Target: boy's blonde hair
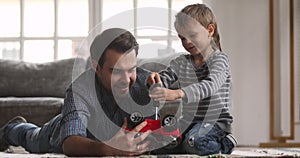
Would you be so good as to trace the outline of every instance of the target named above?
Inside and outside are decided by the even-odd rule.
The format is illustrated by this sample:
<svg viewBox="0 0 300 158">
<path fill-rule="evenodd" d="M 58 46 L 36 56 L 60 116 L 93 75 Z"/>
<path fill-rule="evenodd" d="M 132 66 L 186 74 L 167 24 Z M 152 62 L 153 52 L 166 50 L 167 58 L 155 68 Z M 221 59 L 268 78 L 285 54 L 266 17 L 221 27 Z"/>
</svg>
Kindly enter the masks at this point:
<svg viewBox="0 0 300 158">
<path fill-rule="evenodd" d="M 201 24 L 201 25 L 207 29 L 210 24 L 213 24 L 215 27 L 214 33 L 213 36 L 212 36 L 215 43 L 219 50 L 221 51 L 220 36 L 218 31 L 216 19 L 212 11 L 206 5 L 202 4 L 192 4 L 183 8 L 176 16 L 175 22 L 174 24 L 176 29 L 178 29 L 179 26 L 183 27 L 187 25 L 188 22 L 190 22 L 190 20 L 195 20 Z"/>
</svg>

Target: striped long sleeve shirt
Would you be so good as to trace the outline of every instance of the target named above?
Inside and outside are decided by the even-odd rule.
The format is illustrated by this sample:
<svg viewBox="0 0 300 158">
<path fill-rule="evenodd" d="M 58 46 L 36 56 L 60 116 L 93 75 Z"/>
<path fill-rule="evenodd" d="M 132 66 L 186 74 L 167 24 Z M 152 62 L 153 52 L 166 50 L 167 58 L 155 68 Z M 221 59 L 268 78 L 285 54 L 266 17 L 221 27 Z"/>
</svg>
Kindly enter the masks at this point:
<svg viewBox="0 0 300 158">
<path fill-rule="evenodd" d="M 217 122 L 225 131 L 230 132 L 230 125 L 233 119 L 229 111 L 230 101 L 231 77 L 228 57 L 224 52 L 217 51 L 212 53 L 208 59 L 201 67 L 197 68 L 193 65 L 191 55 L 181 55 L 175 59 L 171 61 L 169 67 L 159 73 L 161 77 L 164 87 L 169 88 L 174 82 L 179 81 L 179 87 L 184 91 L 186 98 L 183 99 L 183 119 L 186 121 L 195 122 L 199 121 L 208 122 Z"/>
</svg>

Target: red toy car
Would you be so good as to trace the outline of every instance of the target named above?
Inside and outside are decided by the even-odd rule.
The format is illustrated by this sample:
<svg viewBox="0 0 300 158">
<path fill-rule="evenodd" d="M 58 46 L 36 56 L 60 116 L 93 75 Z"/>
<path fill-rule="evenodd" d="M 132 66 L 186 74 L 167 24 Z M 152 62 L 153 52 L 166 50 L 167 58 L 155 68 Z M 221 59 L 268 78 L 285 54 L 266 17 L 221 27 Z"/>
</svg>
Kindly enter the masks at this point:
<svg viewBox="0 0 300 158">
<path fill-rule="evenodd" d="M 166 148 L 173 148 L 177 146 L 181 141 L 181 137 L 179 127 L 178 129 L 177 118 L 173 115 L 168 115 L 163 118 L 163 120 L 157 119 L 159 120 L 151 119 L 143 119 L 141 113 L 137 112 L 134 113 L 129 116 L 129 124 L 132 124 L 125 130 L 131 131 L 135 125 L 139 124 L 140 123 L 145 120 L 147 124 L 144 128 L 139 131 L 141 132 L 145 132 L 149 130 L 153 131 L 153 136 L 157 142 L 158 143 Z"/>
</svg>

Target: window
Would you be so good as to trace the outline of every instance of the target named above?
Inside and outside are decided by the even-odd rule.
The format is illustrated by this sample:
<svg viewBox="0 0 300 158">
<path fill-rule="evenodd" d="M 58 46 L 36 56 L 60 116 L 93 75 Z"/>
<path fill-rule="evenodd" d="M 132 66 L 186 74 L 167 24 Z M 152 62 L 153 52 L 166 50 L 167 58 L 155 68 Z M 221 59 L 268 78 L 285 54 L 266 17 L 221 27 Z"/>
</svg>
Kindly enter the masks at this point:
<svg viewBox="0 0 300 158">
<path fill-rule="evenodd" d="M 113 17 L 127 12 L 133 20 L 123 20 L 118 22 L 117 25 L 124 23 L 129 23 L 133 26 L 131 31 L 133 32 L 141 46 L 139 57 L 144 58 L 155 57 L 169 52 L 180 52 L 184 51 L 175 31 L 171 31 L 174 23 L 174 12 L 180 11 L 184 6 L 194 3 L 202 3 L 202 0 L 191 0 L 187 1 L 181 0 L 91 0 L 0 0 L 0 19 L 2 22 L 0 26 L 0 58 L 7 59 L 22 60 L 32 62 L 45 62 L 79 56 L 87 57 L 89 54 L 89 45 L 85 38 L 89 36 L 89 32 L 97 25 Z M 147 22 L 147 16 L 143 16 L 143 7 L 148 7 L 159 8 L 166 11 L 162 14 L 152 14 L 160 20 L 160 24 L 164 27 L 153 27 L 141 26 L 141 23 Z M 96 32 L 102 31 L 102 28 Z"/>
<path fill-rule="evenodd" d="M 185 51 L 181 44 L 181 42 L 177 36 L 175 29 L 173 27 L 175 18 L 175 14 L 181 10 L 181 9 L 187 5 L 195 3 L 202 3 L 202 1 L 196 0 L 185 1 L 181 0 L 163 0 L 159 1 L 155 0 L 137 0 L 136 3 L 137 8 L 148 7 L 161 8 L 166 9 L 162 14 L 158 13 L 157 14 L 153 13 L 153 16 L 159 17 L 160 21 L 160 26 L 163 26 L 163 28 L 137 28 L 137 31 L 135 35 L 140 45 L 142 45 L 141 50 L 139 56 L 142 58 L 149 58 L 164 55 L 168 53 L 172 53 L 183 52 Z M 138 11 L 136 16 L 137 20 L 137 27 L 140 26 L 139 22 L 143 20 L 147 20 L 147 18 L 143 17 L 143 14 L 140 15 Z M 170 11 L 168 9 L 169 7 Z"/>
<path fill-rule="evenodd" d="M 182 0 L 119 0 L 102 0 L 101 7 L 93 11 L 92 16 L 97 16 L 91 19 L 98 19 L 98 22 L 94 22 L 94 27 L 101 22 L 103 29 L 111 27 L 111 20 L 117 16 L 121 17 L 120 20 L 115 20 L 116 22 L 115 26 L 125 26 L 126 29 L 131 29 L 140 45 L 139 58 L 150 58 L 163 55 L 168 53 L 172 53 L 181 52 L 185 51 L 181 44 L 177 35 L 173 27 L 175 13 L 179 12 L 181 9 L 187 5 L 195 3 L 202 3 L 202 0 L 190 0 L 188 1 Z M 152 25 L 151 18 L 156 18 L 159 23 L 159 27 Z M 148 9 L 143 9 L 146 7 L 152 7 L 150 15 L 146 13 Z M 106 22 L 110 24 L 106 28 L 105 26 Z M 95 5 L 98 0 L 93 0 Z M 122 14 L 127 14 L 127 16 L 122 16 Z"/>
<path fill-rule="evenodd" d="M 6 0 L 0 0 L 0 19 L 2 22 L 0 26 L 0 58 L 8 59 L 21 60 L 32 62 L 45 62 L 78 56 L 88 56 L 88 49 L 81 43 L 88 34 L 89 25 L 88 4 L 88 0 Z"/>
</svg>

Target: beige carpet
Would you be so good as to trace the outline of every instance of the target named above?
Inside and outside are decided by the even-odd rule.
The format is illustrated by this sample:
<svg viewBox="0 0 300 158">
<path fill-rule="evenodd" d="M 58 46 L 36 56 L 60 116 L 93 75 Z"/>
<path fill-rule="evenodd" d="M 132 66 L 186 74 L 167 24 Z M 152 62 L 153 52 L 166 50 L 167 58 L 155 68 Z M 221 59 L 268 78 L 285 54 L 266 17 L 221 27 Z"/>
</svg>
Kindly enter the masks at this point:
<svg viewBox="0 0 300 158">
<path fill-rule="evenodd" d="M 239 157 L 300 157 L 300 148 L 265 148 L 245 147 L 237 147 L 233 152 L 231 155 L 220 154 L 205 156 L 200 156 L 203 157 L 229 158 L 234 157 L 232 158 Z M 0 152 L 0 158 L 57 158 L 68 157 L 62 154 L 54 154 L 50 153 L 44 154 L 30 154 L 20 147 L 12 147 L 10 152 L 12 152 L 13 153 L 4 152 Z M 145 157 L 162 158 L 166 157 L 169 158 L 192 158 L 201 157 L 197 155 L 141 155 L 143 156 L 138 156 L 140 157 L 147 158 Z"/>
</svg>

